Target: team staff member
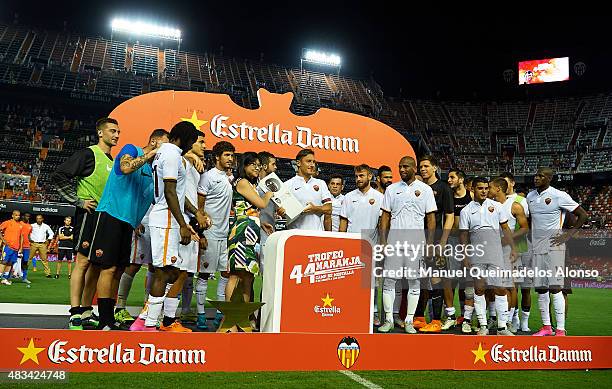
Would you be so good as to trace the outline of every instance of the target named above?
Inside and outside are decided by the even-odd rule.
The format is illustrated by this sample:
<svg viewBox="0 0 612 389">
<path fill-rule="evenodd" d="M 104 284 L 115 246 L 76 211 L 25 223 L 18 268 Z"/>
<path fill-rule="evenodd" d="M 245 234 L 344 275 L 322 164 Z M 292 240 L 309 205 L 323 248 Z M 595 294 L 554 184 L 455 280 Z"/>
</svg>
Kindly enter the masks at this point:
<svg viewBox="0 0 612 389">
<path fill-rule="evenodd" d="M 332 209 L 332 196 L 328 189 L 327 185 L 324 181 L 314 177 L 316 166 L 314 150 L 309 149 L 301 149 L 296 156 L 297 175 L 285 182 L 289 189 L 300 203 L 305 207 L 300 216 L 287 226 L 287 229 L 298 229 L 318 231 L 324 231 L 321 215 L 331 215 Z"/>
<path fill-rule="evenodd" d="M 38 253 L 42 262 L 46 278 L 52 278 L 52 277 L 48 262 L 48 250 L 50 241 L 54 238 L 54 234 L 49 225 L 45 224 L 43 216 L 39 214 L 40 215 L 36 215 L 36 223 L 31 224 L 32 229 L 30 233 L 30 260 Z"/>
<path fill-rule="evenodd" d="M 97 144 L 76 152 L 57 168 L 51 176 L 51 180 L 59 193 L 66 202 L 77 207 L 75 229 L 75 249 L 84 244 L 88 246 L 90 242 L 82 242 L 79 237 L 83 227 L 100 200 L 108 177 L 113 167 L 113 159 L 110 154 L 112 147 L 116 146 L 119 139 L 119 132 L 118 122 L 114 119 L 106 117 L 98 120 L 96 124 L 96 129 L 99 140 Z M 97 274 L 91 272 L 85 277 L 90 264 L 87 257 L 77 253 L 75 266 L 70 282 L 70 329 L 83 329 L 83 325 L 97 327 L 98 322 L 93 313 L 92 302 L 97 281 Z M 74 178 L 77 182 L 76 189 L 72 184 Z"/>
</svg>

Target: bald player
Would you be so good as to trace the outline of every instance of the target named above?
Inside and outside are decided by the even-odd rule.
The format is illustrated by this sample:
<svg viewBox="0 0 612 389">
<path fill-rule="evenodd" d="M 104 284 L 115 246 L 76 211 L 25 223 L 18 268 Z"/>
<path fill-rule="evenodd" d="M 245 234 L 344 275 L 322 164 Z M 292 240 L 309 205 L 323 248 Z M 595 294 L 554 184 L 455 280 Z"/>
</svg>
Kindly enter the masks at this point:
<svg viewBox="0 0 612 389">
<path fill-rule="evenodd" d="M 586 211 L 565 192 L 550 186 L 553 176 L 553 172 L 549 167 L 539 168 L 534 178 L 535 189 L 526 196 L 531 216 L 532 244 L 533 251 L 532 258 L 534 267 L 549 272 L 550 276 L 535 277 L 534 284 L 538 296 L 538 300 L 543 326 L 533 336 L 565 336 L 565 300 L 562 293 L 564 282 L 564 277 L 556 272 L 565 268 L 565 243 L 576 234 L 576 233 L 588 219 Z M 578 218 L 571 228 L 565 231 L 561 230 L 567 212 L 574 214 Z M 550 315 L 550 303 L 551 295 L 557 323 L 556 333 L 552 331 Z"/>
</svg>

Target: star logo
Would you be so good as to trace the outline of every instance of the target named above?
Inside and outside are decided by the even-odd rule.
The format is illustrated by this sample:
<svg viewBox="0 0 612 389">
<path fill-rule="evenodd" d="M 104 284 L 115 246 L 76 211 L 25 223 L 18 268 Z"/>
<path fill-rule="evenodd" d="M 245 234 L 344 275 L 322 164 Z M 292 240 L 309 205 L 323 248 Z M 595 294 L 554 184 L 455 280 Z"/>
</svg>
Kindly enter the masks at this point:
<svg viewBox="0 0 612 389">
<path fill-rule="evenodd" d="M 329 293 L 327 293 L 326 297 L 320 299 L 324 302 L 323 307 L 332 307 L 332 303 L 334 300 L 334 298 L 331 298 L 329 295 Z"/>
<path fill-rule="evenodd" d="M 208 300 L 213 306 L 223 313 L 224 317 L 216 332 L 224 333 L 231 332 L 235 326 L 236 332 L 252 332 L 253 329 L 249 317 L 253 313 L 266 303 L 258 302 L 245 302 L 244 299 L 242 282 L 240 281 L 232 293 L 230 301 L 216 301 Z"/>
<path fill-rule="evenodd" d="M 482 349 L 482 345 L 480 342 L 477 350 L 471 350 L 471 351 L 475 356 L 474 361 L 475 365 L 478 361 L 482 361 L 486 365 L 486 361 L 485 357 L 488 352 L 489 354 L 489 350 L 484 350 Z"/>
<path fill-rule="evenodd" d="M 200 130 L 200 127 L 208 122 L 209 121 L 203 120 L 199 120 L 198 118 L 195 110 L 194 109 L 191 118 L 183 118 L 182 116 L 181 120 L 184 121 L 191 122 L 196 128 L 196 129 Z"/>
<path fill-rule="evenodd" d="M 27 347 L 20 347 L 16 348 L 23 354 L 20 365 L 29 360 L 34 361 L 39 366 L 38 354 L 44 350 L 44 348 L 35 347 L 33 339 L 31 337 L 29 343 Z"/>
</svg>

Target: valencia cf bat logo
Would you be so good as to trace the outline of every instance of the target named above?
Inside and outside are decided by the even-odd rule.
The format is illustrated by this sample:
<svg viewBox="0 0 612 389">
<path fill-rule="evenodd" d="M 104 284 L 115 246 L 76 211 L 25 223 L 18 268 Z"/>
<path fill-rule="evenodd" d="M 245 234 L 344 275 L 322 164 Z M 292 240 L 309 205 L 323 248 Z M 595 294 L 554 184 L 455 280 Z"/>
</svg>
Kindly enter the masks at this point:
<svg viewBox="0 0 612 389">
<path fill-rule="evenodd" d="M 495 209 L 493 206 L 489 206 L 491 207 L 488 207 L 489 212 L 492 213 L 493 213 Z"/>
<path fill-rule="evenodd" d="M 370 205 L 374 205 L 375 203 L 375 199 L 370 199 L 369 202 Z"/>
<path fill-rule="evenodd" d="M 419 190 L 415 190 L 415 192 L 414 192 L 416 197 L 419 197 L 421 193 Z"/>
<path fill-rule="evenodd" d="M 318 185 L 314 185 L 313 188 L 315 191 L 319 191 L 319 186 Z"/>
<path fill-rule="evenodd" d="M 340 342 L 337 349 L 337 354 L 339 359 L 341 363 L 345 368 L 350 369 L 354 365 L 358 358 L 360 351 L 360 347 L 355 337 L 344 337 Z"/>
<path fill-rule="evenodd" d="M 551 202 L 552 201 L 551 198 L 546 198 L 545 201 L 546 205 L 549 205 Z"/>
</svg>

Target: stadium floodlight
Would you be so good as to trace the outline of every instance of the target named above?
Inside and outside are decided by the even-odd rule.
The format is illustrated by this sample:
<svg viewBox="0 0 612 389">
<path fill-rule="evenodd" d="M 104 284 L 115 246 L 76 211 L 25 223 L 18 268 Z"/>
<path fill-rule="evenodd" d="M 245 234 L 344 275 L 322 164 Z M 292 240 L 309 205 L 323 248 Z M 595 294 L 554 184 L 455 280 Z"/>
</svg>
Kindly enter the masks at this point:
<svg viewBox="0 0 612 389">
<path fill-rule="evenodd" d="M 335 67 L 340 67 L 341 63 L 341 59 L 339 55 L 335 54 L 321 52 L 316 50 L 304 49 L 302 57 L 302 61 L 323 65 Z"/>
<path fill-rule="evenodd" d="M 116 18 L 112 20 L 111 27 L 113 32 L 123 32 L 137 35 L 141 35 L 156 38 L 177 41 L 181 41 L 181 32 L 179 29 L 157 25 L 140 21 L 133 21 L 125 19 Z"/>
</svg>

